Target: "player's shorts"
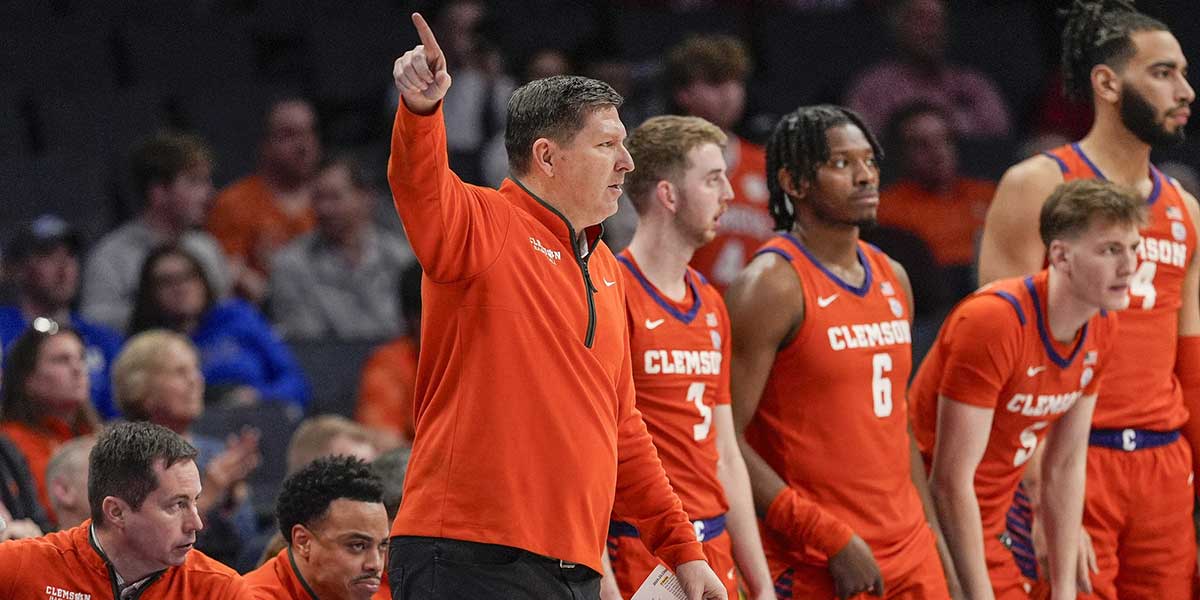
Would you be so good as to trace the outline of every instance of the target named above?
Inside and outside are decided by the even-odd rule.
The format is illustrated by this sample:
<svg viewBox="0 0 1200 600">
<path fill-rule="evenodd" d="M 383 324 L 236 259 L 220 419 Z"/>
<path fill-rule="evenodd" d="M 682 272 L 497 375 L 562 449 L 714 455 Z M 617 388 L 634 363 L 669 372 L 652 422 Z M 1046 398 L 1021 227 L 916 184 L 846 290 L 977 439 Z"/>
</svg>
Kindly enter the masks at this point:
<svg viewBox="0 0 1200 600">
<path fill-rule="evenodd" d="M 1093 430 L 1087 457 L 1087 484 L 1085 490 L 1084 524 L 1091 537 L 1100 573 L 1090 575 L 1095 596 L 1081 596 L 1110 600 L 1188 598 L 1192 596 L 1196 566 L 1196 550 L 1193 517 L 1193 481 L 1191 449 L 1179 432 L 1156 432 L 1127 429 L 1123 430 Z"/>
<path fill-rule="evenodd" d="M 907 569 L 899 570 L 892 567 L 892 563 L 879 561 L 884 581 L 885 598 L 891 600 L 949 600 L 949 595 L 942 564 L 937 551 L 935 539 L 929 527 L 924 527 L 919 541 L 911 547 L 913 552 L 923 553 L 920 557 L 902 557 Z M 780 573 L 774 573 L 776 594 L 779 599 L 815 600 L 832 600 L 837 598 L 832 578 L 826 565 L 799 564 L 785 568 Z M 875 599 L 875 596 L 865 593 L 852 597 L 858 599 Z"/>
<path fill-rule="evenodd" d="M 613 521 L 610 525 L 607 548 L 617 584 L 623 598 L 631 597 L 650 573 L 661 561 L 651 554 L 642 542 L 636 529 L 628 523 Z M 729 599 L 734 600 L 738 598 L 738 586 L 731 540 L 725 529 L 724 515 L 713 518 L 693 521 L 693 525 L 701 542 L 709 565 L 725 585 Z"/>
</svg>

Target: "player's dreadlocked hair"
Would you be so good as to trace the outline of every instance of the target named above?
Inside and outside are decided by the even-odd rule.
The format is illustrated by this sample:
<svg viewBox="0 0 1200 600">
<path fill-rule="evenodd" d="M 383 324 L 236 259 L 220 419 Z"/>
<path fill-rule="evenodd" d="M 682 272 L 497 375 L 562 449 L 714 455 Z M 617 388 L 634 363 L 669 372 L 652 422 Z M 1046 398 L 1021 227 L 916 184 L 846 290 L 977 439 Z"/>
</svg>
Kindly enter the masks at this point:
<svg viewBox="0 0 1200 600">
<path fill-rule="evenodd" d="M 1120 66 L 1134 54 L 1135 50 L 1131 35 L 1140 31 L 1170 31 L 1165 24 L 1136 10 L 1132 0 L 1074 0 L 1069 8 L 1061 13 L 1067 19 L 1062 34 L 1062 68 L 1064 80 L 1064 91 L 1069 98 L 1088 101 L 1092 100 L 1091 71 L 1096 65 L 1103 64 L 1116 68 Z"/>
<path fill-rule="evenodd" d="M 877 160 L 883 159 L 883 151 L 875 137 L 858 114 L 851 110 L 833 105 L 814 105 L 800 108 L 784 116 L 775 127 L 767 144 L 767 171 L 766 176 L 770 197 L 768 206 L 777 230 L 791 230 L 795 220 L 795 209 L 778 181 L 777 174 L 781 168 L 785 169 L 794 182 L 815 177 L 818 167 L 830 158 L 826 133 L 829 129 L 848 124 L 856 125 L 868 140 Z"/>
</svg>

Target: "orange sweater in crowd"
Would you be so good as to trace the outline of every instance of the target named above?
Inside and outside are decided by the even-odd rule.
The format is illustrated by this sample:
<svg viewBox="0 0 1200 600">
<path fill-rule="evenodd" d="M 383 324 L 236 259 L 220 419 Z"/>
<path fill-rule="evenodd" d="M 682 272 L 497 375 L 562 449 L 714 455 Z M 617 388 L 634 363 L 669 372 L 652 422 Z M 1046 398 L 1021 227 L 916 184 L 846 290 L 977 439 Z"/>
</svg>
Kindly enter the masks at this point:
<svg viewBox="0 0 1200 600">
<path fill-rule="evenodd" d="M 88 426 L 75 430 L 59 419 L 46 419 L 42 424 L 42 428 L 35 428 L 23 422 L 11 421 L 0 423 L 0 432 L 7 436 L 23 455 L 36 485 L 38 500 L 52 521 L 57 520 L 49 500 L 46 478 L 46 468 L 56 449 L 66 442 L 78 436 L 92 433 L 92 428 Z"/>
<path fill-rule="evenodd" d="M 415 438 L 401 506 L 391 534 L 429 536 L 518 547 L 540 555 L 583 564 L 599 572 L 611 512 L 615 510 L 638 528 L 646 545 L 669 565 L 705 558 L 691 526 L 668 482 L 634 400 L 629 339 L 624 307 L 624 279 L 614 255 L 600 239 L 599 225 L 576 233 L 557 211 L 509 178 L 496 190 L 464 184 L 449 168 L 442 108 L 427 116 L 414 115 L 401 103 L 395 120 L 388 174 L 398 213 L 423 269 L 423 328 L 415 391 Z"/>
<path fill-rule="evenodd" d="M 990 181 L 960 178 L 954 181 L 949 192 L 942 194 L 930 191 L 915 181 L 902 180 L 884 189 L 881 194 L 877 218 L 879 223 L 911 232 L 926 243 L 938 264 L 942 266 L 972 265 L 975 260 L 977 240 L 982 233 L 984 220 L 997 186 Z"/>
<path fill-rule="evenodd" d="M 232 260 L 240 260 L 259 273 L 268 273 L 270 264 L 263 264 L 271 253 L 294 238 L 311 230 L 315 225 L 315 216 L 310 208 L 292 216 L 279 207 L 261 176 L 251 175 L 234 182 L 222 190 L 215 199 L 207 226 L 210 233 L 217 239 L 225 253 Z"/>
<path fill-rule="evenodd" d="M 117 598 L 117 584 L 112 568 L 89 535 L 91 519 L 78 526 L 41 537 L 0 543 L 0 598 L 23 599 L 45 598 L 67 600 L 111 600 Z M 134 597 L 140 600 L 172 599 L 241 600 L 247 598 L 242 579 L 235 571 L 195 550 L 190 550 L 183 565 L 166 569 L 155 575 Z"/>
<path fill-rule="evenodd" d="M 393 433 L 410 442 L 414 436 L 413 415 L 413 397 L 417 367 L 418 341 L 410 337 L 400 337 L 374 351 L 364 366 L 360 380 L 359 397 L 354 418 L 361 424 Z"/>
</svg>

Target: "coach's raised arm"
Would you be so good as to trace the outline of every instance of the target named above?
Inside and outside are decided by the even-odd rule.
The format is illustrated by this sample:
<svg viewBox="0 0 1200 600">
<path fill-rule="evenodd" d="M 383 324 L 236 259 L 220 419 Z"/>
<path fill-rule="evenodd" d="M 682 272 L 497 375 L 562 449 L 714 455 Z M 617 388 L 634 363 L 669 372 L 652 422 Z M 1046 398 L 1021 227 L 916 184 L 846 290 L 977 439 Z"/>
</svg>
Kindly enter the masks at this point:
<svg viewBox="0 0 1200 600">
<path fill-rule="evenodd" d="M 614 502 L 639 530 L 648 547 L 676 571 L 690 600 L 726 597 L 725 590 L 708 565 L 689 521 L 670 487 L 634 401 L 623 281 L 616 259 L 600 239 L 602 221 L 615 212 L 625 173 L 633 169 L 617 109 L 623 99 L 606 83 L 581 77 L 551 77 L 521 86 L 509 101 L 505 140 L 512 175 L 496 190 L 465 184 L 449 168 L 441 101 L 452 84 L 445 58 L 423 17 L 412 15 L 422 43 L 396 61 L 393 74 L 401 96 L 393 132 L 388 174 L 397 210 L 424 273 L 421 354 L 416 378 L 413 450 L 401 506 L 393 526 L 388 570 L 394 597 L 410 599 L 489 597 L 544 599 L 598 597 L 601 559 Z"/>
</svg>

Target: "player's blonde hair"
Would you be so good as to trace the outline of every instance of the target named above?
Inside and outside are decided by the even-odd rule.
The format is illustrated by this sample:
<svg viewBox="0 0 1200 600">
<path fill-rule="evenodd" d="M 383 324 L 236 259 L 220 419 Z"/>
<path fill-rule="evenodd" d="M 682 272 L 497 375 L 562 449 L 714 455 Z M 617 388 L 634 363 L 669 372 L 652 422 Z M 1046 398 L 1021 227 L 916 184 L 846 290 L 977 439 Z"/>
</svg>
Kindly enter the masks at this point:
<svg viewBox="0 0 1200 600">
<path fill-rule="evenodd" d="M 659 181 L 666 180 L 675 182 L 689 166 L 687 154 L 693 149 L 709 142 L 724 149 L 728 138 L 719 127 L 700 117 L 667 115 L 650 118 L 631 133 L 625 143 L 634 161 L 635 170 L 625 176 L 625 191 L 638 214 L 643 214 L 650 204 L 650 198 Z"/>
<path fill-rule="evenodd" d="M 1045 245 L 1049 247 L 1052 241 L 1074 238 L 1086 231 L 1093 222 L 1099 221 L 1115 224 L 1132 224 L 1141 227 L 1146 223 L 1146 203 L 1132 190 L 1106 181 L 1094 179 L 1078 179 L 1061 184 L 1056 187 L 1042 207 L 1039 224 L 1039 232 Z"/>
</svg>

